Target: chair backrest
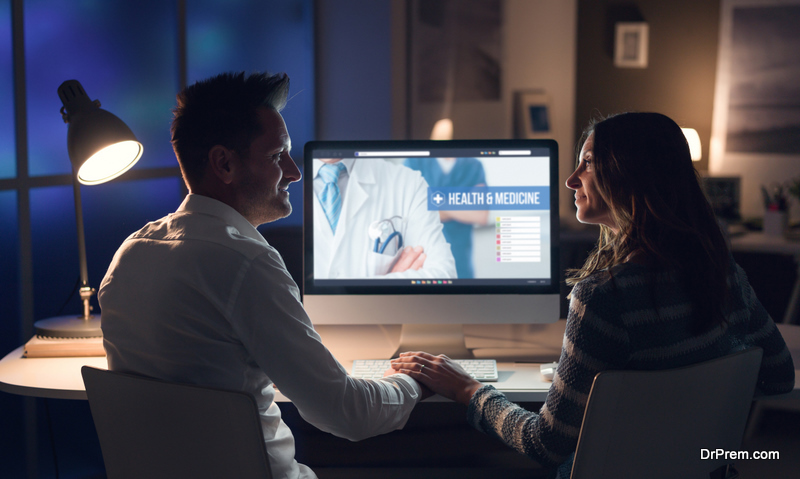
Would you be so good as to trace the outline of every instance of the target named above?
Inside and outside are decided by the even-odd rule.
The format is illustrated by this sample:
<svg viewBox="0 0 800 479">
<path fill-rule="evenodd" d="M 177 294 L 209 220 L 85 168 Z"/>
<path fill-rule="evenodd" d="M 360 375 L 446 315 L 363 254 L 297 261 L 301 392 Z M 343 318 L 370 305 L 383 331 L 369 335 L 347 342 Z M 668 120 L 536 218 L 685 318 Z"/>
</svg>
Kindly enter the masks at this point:
<svg viewBox="0 0 800 479">
<path fill-rule="evenodd" d="M 219 478 L 224 477 L 270 479 L 271 473 L 256 402 L 252 396 L 240 391 L 231 391 L 170 382 L 84 366 L 81 371 L 100 444 L 108 479 L 146 478 Z"/>
<path fill-rule="evenodd" d="M 716 451 L 739 451 L 754 394 L 762 355 L 761 348 L 752 348 L 720 358 L 682 368 L 654 371 L 603 371 L 595 377 L 586 407 L 571 475 L 572 479 L 598 479 L 630 477 L 700 479 L 708 479 L 710 473 L 732 462 L 730 458 L 720 457 Z"/>
</svg>

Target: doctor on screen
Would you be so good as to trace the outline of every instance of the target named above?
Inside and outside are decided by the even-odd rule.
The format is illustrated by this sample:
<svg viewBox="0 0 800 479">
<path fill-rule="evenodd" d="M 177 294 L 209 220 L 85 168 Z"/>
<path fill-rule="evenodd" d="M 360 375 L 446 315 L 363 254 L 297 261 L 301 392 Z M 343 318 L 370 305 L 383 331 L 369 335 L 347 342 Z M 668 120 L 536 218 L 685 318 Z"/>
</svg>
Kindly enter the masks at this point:
<svg viewBox="0 0 800 479">
<path fill-rule="evenodd" d="M 334 279 L 375 277 L 390 278 L 457 278 L 455 262 L 450 246 L 444 238 L 438 212 L 427 209 L 427 184 L 419 173 L 406 167 L 380 159 L 335 159 L 314 159 L 313 165 L 314 211 L 314 274 L 316 279 Z"/>
</svg>

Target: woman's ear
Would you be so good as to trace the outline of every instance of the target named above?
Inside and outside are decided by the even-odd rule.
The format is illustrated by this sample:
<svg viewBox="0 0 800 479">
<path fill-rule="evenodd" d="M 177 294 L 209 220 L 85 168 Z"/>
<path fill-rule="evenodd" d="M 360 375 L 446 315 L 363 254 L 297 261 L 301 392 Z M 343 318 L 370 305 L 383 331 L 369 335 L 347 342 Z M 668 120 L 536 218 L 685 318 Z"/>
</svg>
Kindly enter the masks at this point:
<svg viewBox="0 0 800 479">
<path fill-rule="evenodd" d="M 214 145 L 209 151 L 208 157 L 209 161 L 209 168 L 213 175 L 225 184 L 230 184 L 233 179 L 233 174 L 235 166 L 236 156 L 235 152 L 221 145 Z"/>
</svg>

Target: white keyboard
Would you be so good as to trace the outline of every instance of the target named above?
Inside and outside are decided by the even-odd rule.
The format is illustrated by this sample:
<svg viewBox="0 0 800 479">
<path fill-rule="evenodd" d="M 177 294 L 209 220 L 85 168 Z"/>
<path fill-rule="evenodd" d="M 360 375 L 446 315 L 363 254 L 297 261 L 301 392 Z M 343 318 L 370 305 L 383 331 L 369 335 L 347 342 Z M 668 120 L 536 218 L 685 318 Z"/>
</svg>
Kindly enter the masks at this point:
<svg viewBox="0 0 800 479">
<path fill-rule="evenodd" d="M 494 382 L 498 381 L 498 376 L 496 360 L 492 359 L 465 359 L 461 360 L 453 360 L 461 366 L 475 379 L 482 382 Z M 351 375 L 357 378 L 368 379 L 375 379 L 382 378 L 386 370 L 390 368 L 390 360 L 354 360 Z"/>
</svg>

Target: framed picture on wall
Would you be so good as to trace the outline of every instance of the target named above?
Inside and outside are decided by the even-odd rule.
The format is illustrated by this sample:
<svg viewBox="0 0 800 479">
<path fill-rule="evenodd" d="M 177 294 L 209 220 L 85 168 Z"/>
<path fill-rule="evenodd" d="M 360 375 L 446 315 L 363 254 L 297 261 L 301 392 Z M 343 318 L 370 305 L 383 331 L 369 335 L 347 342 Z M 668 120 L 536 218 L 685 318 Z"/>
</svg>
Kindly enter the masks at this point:
<svg viewBox="0 0 800 479">
<path fill-rule="evenodd" d="M 614 65 L 621 68 L 646 68 L 648 64 L 649 32 L 648 24 L 644 22 L 620 22 L 615 24 Z"/>
<path fill-rule="evenodd" d="M 797 73 L 800 67 L 800 0 L 767 1 L 759 0 L 723 0 L 721 34 L 715 103 L 713 141 L 718 146 L 716 153 L 796 154 L 800 149 L 800 80 Z"/>
<path fill-rule="evenodd" d="M 541 90 L 532 90 L 528 91 L 519 91 L 515 92 L 514 120 L 516 136 L 518 138 L 549 138 L 553 136 L 552 125 L 552 111 L 549 96 Z"/>
<path fill-rule="evenodd" d="M 468 137 L 485 128 L 481 121 L 469 122 L 471 118 L 481 118 L 485 121 L 503 113 L 503 0 L 468 0 L 446 1 L 413 0 L 407 13 L 408 81 L 407 101 L 408 105 L 408 138 L 421 139 L 429 138 L 436 121 L 447 118 L 453 120 L 455 136 Z"/>
<path fill-rule="evenodd" d="M 761 216 L 763 212 L 760 196 L 760 186 L 800 176 L 800 36 L 800 0 L 722 0 L 720 15 L 720 35 L 709 161 L 709 173 L 715 176 L 741 176 L 742 212 L 745 216 Z"/>
</svg>

